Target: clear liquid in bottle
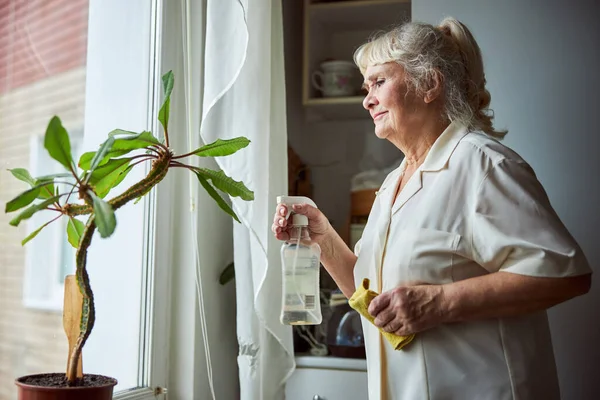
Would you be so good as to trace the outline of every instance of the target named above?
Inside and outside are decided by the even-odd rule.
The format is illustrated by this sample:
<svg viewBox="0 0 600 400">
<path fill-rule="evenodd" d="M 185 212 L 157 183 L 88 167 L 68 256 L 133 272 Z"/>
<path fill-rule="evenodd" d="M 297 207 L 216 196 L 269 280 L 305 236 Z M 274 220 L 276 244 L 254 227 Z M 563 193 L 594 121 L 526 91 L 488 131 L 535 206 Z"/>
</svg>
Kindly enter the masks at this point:
<svg viewBox="0 0 600 400">
<path fill-rule="evenodd" d="M 280 320 L 282 324 L 291 325 L 313 325 L 321 323 L 322 317 L 320 305 L 319 284 L 320 256 L 320 247 L 315 243 L 310 241 L 307 226 L 293 226 L 291 230 L 291 241 L 282 245 L 281 249 L 283 284 L 283 296 Z"/>
</svg>

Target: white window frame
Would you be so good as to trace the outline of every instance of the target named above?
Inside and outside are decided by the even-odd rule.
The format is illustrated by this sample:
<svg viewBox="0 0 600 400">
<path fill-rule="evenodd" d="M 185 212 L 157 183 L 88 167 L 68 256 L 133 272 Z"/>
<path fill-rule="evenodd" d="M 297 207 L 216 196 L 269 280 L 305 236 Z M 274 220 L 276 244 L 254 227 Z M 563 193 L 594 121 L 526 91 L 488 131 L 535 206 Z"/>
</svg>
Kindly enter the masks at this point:
<svg viewBox="0 0 600 400">
<path fill-rule="evenodd" d="M 148 267 L 143 269 L 142 290 L 146 295 L 140 315 L 140 333 L 144 340 L 140 340 L 138 376 L 139 387 L 115 393 L 113 398 L 119 400 L 135 400 L 166 399 L 167 387 L 172 398 L 192 398 L 190 393 L 198 391 L 197 387 L 205 378 L 196 375 L 206 375 L 203 359 L 204 353 L 199 337 L 199 321 L 195 286 L 186 285 L 186 293 L 182 294 L 180 282 L 193 282 L 195 277 L 189 265 L 195 262 L 192 247 L 173 242 L 174 233 L 189 216 L 177 211 L 189 205 L 189 194 L 181 195 L 180 190 L 187 189 L 187 178 L 183 181 L 170 174 L 161 183 L 161 191 L 153 191 L 145 197 L 144 208 L 146 236 L 144 246 L 144 264 Z M 157 118 L 162 98 L 162 87 L 161 74 L 170 69 L 176 69 L 179 63 L 172 58 L 174 45 L 181 45 L 180 8 L 169 0 L 151 0 L 152 16 L 149 75 L 148 127 L 153 132 L 161 132 Z M 52 289 L 58 294 L 50 307 L 40 302 L 28 302 L 32 306 L 58 311 L 62 309 L 63 287 Z M 120 0 L 90 0 L 90 6 L 116 8 L 127 3 Z M 120 62 L 111 54 L 105 54 L 105 62 Z M 186 141 L 184 129 L 180 129 L 178 141 Z M 108 103 L 102 113 L 111 113 L 111 107 L 119 107 Z M 183 375 L 179 380 L 169 382 L 169 375 Z M 113 24 L 104 20 L 106 29 L 113 29 Z M 194 300 L 181 302 L 181 297 L 190 297 Z M 173 297 L 178 297 L 177 308 L 173 306 Z M 118 90 L 105 81 L 108 90 Z M 177 124 L 174 111 L 171 116 L 173 124 Z M 177 130 L 173 129 L 171 136 L 174 141 Z M 177 324 L 177 329 L 172 333 L 172 324 Z M 157 213 L 158 207 L 168 212 Z M 182 80 L 183 74 L 178 74 L 177 78 Z M 115 16 L 118 10 L 110 10 Z M 174 213 L 179 220 L 173 221 Z M 237 380 L 237 373 L 231 377 Z M 178 93 L 181 99 L 184 94 Z M 185 341 L 180 340 L 183 334 Z M 148 0 L 132 0 L 139 2 Z"/>
</svg>

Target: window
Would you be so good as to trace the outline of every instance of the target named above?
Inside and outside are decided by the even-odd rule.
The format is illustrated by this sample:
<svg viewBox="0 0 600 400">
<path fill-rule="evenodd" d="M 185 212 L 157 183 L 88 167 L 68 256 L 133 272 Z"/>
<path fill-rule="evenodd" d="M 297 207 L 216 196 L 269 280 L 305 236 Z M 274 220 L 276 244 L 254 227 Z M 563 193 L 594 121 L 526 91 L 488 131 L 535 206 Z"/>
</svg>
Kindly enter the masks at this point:
<svg viewBox="0 0 600 400">
<path fill-rule="evenodd" d="M 63 307 L 64 279 L 66 275 L 75 273 L 75 249 L 67 242 L 66 227 L 67 221 L 64 217 L 47 227 L 32 241 L 25 246 L 25 269 L 23 295 L 23 300 L 25 307 L 34 309 L 54 311 L 60 314 Z M 29 172 L 34 176 L 41 176 L 64 172 L 61 166 L 49 156 L 43 144 L 44 136 L 34 135 L 31 139 Z M 27 235 L 57 215 L 50 211 L 44 211 L 36 214 L 26 223 Z M 71 136 L 71 145 L 74 158 L 78 159 L 81 154 L 82 131 L 75 131 Z M 69 186 L 64 185 L 57 185 L 58 190 L 62 193 L 68 192 Z M 75 199 L 78 194 L 74 194 L 71 198 Z"/>
<path fill-rule="evenodd" d="M 49 159 L 43 145 L 43 135 L 51 116 L 58 115 L 69 132 L 74 154 L 95 150 L 112 129 L 119 128 L 135 131 L 155 130 L 156 113 L 154 99 L 160 79 L 155 56 L 159 0 L 56 0 L 52 2 L 29 0 L 5 0 L 0 3 L 0 149 L 0 197 L 4 204 L 27 187 L 5 172 L 7 168 L 27 167 L 34 176 L 50 174 L 63 168 L 56 162 Z M 166 332 L 157 328 L 166 310 L 156 311 L 155 304 L 167 303 L 163 283 L 155 278 L 153 258 L 153 197 L 149 196 L 135 205 L 129 204 L 117 213 L 117 230 L 110 239 L 101 239 L 97 234 L 88 256 L 88 267 L 96 304 L 96 324 L 83 352 L 83 372 L 113 376 L 119 380 L 115 398 L 155 398 L 150 387 L 164 381 L 166 372 L 161 369 L 165 359 Z M 7 222 L 14 216 L 2 213 L 0 232 L 0 400 L 14 399 L 16 377 L 34 373 L 64 371 L 67 358 L 67 342 L 62 328 L 63 276 L 73 270 L 74 249 L 64 240 L 65 222 L 52 224 L 24 247 L 19 244 L 26 234 L 48 220 L 48 215 L 37 215 L 28 223 L 13 229 Z M 109 198 L 145 175 L 144 167 L 136 167 Z"/>
</svg>

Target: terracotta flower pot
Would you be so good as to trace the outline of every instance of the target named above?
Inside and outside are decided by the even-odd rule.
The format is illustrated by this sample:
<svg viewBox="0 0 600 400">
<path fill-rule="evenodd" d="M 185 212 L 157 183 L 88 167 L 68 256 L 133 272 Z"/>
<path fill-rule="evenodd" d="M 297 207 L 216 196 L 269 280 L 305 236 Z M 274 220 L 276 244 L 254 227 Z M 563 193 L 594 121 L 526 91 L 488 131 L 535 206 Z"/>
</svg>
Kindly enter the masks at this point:
<svg viewBox="0 0 600 400">
<path fill-rule="evenodd" d="M 118 383 L 116 379 L 100 375 L 84 374 L 84 385 L 70 387 L 66 386 L 66 378 L 64 373 L 49 373 L 47 374 L 28 375 L 16 379 L 15 382 L 18 387 L 18 400 L 112 400 L 113 388 Z"/>
</svg>

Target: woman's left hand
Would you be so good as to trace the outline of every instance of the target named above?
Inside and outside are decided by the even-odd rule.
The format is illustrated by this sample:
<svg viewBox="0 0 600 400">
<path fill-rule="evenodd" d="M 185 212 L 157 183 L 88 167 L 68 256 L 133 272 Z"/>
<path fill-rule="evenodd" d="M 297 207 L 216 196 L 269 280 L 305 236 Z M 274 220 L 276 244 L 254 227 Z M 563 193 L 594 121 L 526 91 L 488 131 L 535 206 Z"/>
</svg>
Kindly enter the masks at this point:
<svg viewBox="0 0 600 400">
<path fill-rule="evenodd" d="M 444 293 L 441 285 L 412 285 L 410 286 L 400 286 L 379 295 L 370 303 L 368 311 L 375 318 L 374 322 L 376 326 L 382 328 L 384 331 L 404 336 L 423 331 L 444 323 L 443 318 Z"/>
</svg>

